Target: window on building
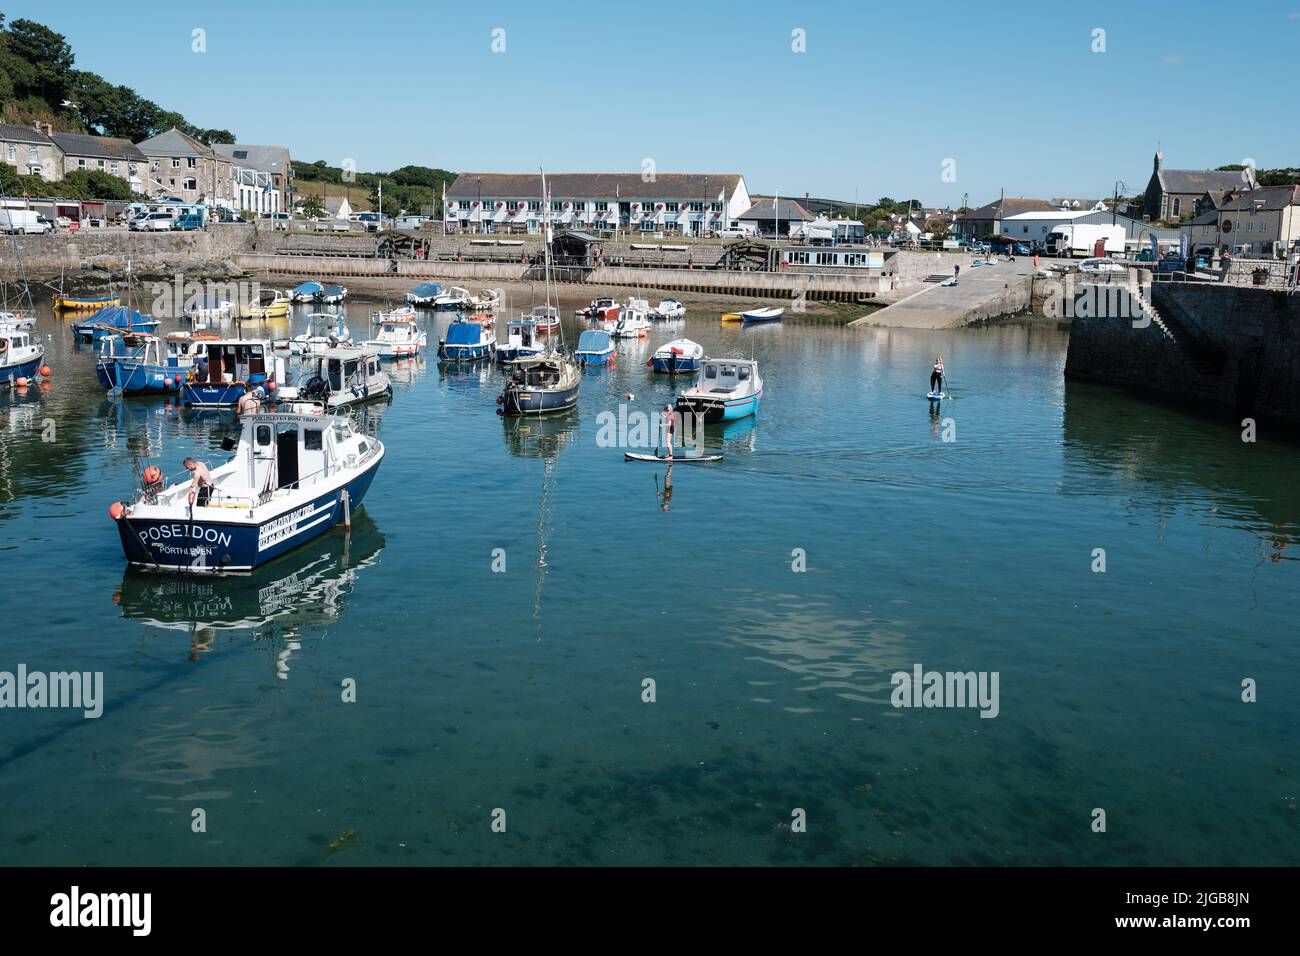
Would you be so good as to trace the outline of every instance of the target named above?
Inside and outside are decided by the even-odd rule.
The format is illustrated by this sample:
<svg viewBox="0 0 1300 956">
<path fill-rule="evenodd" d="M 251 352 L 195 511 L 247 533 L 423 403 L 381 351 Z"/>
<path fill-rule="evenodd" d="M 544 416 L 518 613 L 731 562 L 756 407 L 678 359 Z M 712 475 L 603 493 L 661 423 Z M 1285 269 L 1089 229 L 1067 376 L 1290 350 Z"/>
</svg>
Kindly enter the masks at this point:
<svg viewBox="0 0 1300 956">
<path fill-rule="evenodd" d="M 1178 198 L 1174 198 L 1172 204 L 1172 215 L 1179 216 L 1181 207 L 1181 200 Z"/>
<path fill-rule="evenodd" d="M 552 201 L 551 208 L 553 212 L 558 212 L 562 211 L 563 207 L 563 201 Z"/>
<path fill-rule="evenodd" d="M 666 202 L 666 212 L 677 212 L 679 209 L 679 203 L 675 202 Z"/>
<path fill-rule="evenodd" d="M 607 211 L 608 207 L 608 203 L 603 201 L 597 201 L 595 204 L 595 208 L 597 212 L 603 212 Z"/>
<path fill-rule="evenodd" d="M 97 168 L 101 171 L 103 171 L 105 167 L 105 161 L 102 159 L 97 160 Z"/>
<path fill-rule="evenodd" d="M 109 172 L 115 176 L 119 175 L 119 167 L 117 161 L 112 161 L 110 164 Z"/>
<path fill-rule="evenodd" d="M 197 191 L 197 182 L 195 178 L 187 178 L 183 180 L 182 187 L 184 190 Z"/>
<path fill-rule="evenodd" d="M 12 163 L 17 163 L 17 155 L 16 146 L 12 144 L 8 144 L 7 149 L 7 160 Z"/>
<path fill-rule="evenodd" d="M 711 210 L 716 213 L 721 213 L 723 205 L 721 202 L 712 202 L 711 205 Z"/>
<path fill-rule="evenodd" d="M 1266 222 L 1262 221 L 1258 223 L 1258 231 L 1262 233 L 1266 232 Z"/>
<path fill-rule="evenodd" d="M 692 202 L 688 205 L 691 212 L 704 212 L 704 202 Z"/>
<path fill-rule="evenodd" d="M 78 162 L 78 169 L 86 169 L 86 160 L 83 158 L 79 158 L 77 162 Z"/>
<path fill-rule="evenodd" d="M 506 209 L 511 212 L 517 211 L 518 207 L 518 201 L 511 200 L 506 202 Z"/>
<path fill-rule="evenodd" d="M 133 162 L 128 164 L 128 171 L 131 176 L 137 175 L 138 169 L 138 164 Z"/>
<path fill-rule="evenodd" d="M 30 164 L 39 164 L 38 148 L 34 146 L 29 147 L 28 162 Z"/>
<path fill-rule="evenodd" d="M 179 169 L 181 165 L 179 158 L 171 158 L 171 167 L 174 169 Z"/>
<path fill-rule="evenodd" d="M 187 167 L 192 169 L 197 167 L 197 163 L 196 158 L 192 157 L 187 157 Z"/>
<path fill-rule="evenodd" d="M 541 201 L 528 201 L 528 207 L 530 211 L 540 211 L 542 206 Z"/>
</svg>

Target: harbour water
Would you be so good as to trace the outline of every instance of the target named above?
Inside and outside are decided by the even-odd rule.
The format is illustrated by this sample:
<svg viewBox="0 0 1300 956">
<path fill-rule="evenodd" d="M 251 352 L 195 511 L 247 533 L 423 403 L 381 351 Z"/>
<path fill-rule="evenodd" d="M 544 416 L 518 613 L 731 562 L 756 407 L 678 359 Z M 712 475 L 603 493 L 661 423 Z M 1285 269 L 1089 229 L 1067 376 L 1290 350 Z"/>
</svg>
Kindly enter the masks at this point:
<svg viewBox="0 0 1300 956">
<path fill-rule="evenodd" d="M 754 329 L 720 325 L 715 311 L 691 310 L 685 323 L 621 345 L 618 367 L 586 372 L 577 411 L 539 424 L 500 420 L 498 369 L 440 370 L 432 357 L 393 366 L 394 400 L 366 410 L 388 453 L 349 535 L 340 528 L 250 576 L 176 578 L 126 572 L 108 505 L 129 495 L 132 455 L 149 456 L 173 475 L 186 454 L 219 462 L 228 416 L 182 412 L 158 400 L 107 400 L 63 319 L 42 312 L 53 384 L 0 399 L 0 670 L 103 671 L 104 715 L 35 709 L 0 711 L 0 862 L 8 864 L 952 864 L 1293 864 L 1297 832 L 1297 546 L 1296 449 L 1102 389 L 1063 383 L 1068 331 L 1027 325 L 945 332 L 849 328 L 792 321 Z M 757 418 L 705 431 L 722 463 L 673 468 L 630 462 L 598 441 L 603 411 L 659 409 L 690 381 L 651 375 L 644 362 L 659 343 L 685 334 L 712 355 L 755 356 L 768 388 Z M 891 707 L 892 673 L 924 669 L 999 673 L 999 712 Z M 955 399 L 935 408 L 923 399 L 934 354 L 943 353 Z M 348 324 L 363 331 L 370 306 L 356 302 Z M 1258 703 L 1241 701 L 1244 679 L 1258 681 Z"/>
</svg>

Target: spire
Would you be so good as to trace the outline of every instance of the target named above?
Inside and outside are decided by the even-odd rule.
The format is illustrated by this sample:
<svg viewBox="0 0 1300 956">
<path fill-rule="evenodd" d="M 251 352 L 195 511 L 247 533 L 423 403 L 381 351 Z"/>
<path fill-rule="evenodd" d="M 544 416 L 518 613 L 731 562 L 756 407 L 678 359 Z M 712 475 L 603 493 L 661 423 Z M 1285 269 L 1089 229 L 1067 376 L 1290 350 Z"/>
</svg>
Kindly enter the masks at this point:
<svg viewBox="0 0 1300 956">
<path fill-rule="evenodd" d="M 1163 169 L 1163 152 L 1158 148 L 1154 157 L 1154 171 L 1158 173 Z"/>
</svg>

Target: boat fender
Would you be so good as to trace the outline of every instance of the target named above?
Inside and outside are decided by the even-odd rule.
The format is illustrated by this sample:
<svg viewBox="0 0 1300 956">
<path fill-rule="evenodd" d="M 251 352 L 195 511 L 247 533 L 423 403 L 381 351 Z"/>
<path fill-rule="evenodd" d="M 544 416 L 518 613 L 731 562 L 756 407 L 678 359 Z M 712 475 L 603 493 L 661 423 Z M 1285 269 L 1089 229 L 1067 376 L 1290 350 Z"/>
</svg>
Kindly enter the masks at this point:
<svg viewBox="0 0 1300 956">
<path fill-rule="evenodd" d="M 109 509 L 110 518 L 116 521 L 123 517 L 126 510 L 124 504 L 119 501 L 113 503 Z"/>
</svg>

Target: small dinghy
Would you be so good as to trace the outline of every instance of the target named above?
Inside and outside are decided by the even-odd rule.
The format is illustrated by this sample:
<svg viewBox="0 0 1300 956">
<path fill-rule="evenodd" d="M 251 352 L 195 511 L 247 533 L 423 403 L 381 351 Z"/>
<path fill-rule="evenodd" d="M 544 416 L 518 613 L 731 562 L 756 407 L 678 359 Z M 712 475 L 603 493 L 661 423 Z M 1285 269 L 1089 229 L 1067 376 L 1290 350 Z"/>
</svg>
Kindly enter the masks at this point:
<svg viewBox="0 0 1300 956">
<path fill-rule="evenodd" d="M 433 305 L 436 299 L 443 292 L 440 283 L 425 283 L 418 285 L 406 294 L 406 302 L 414 306 L 427 307 Z"/>
<path fill-rule="evenodd" d="M 323 290 L 321 284 L 314 281 L 306 281 L 289 291 L 289 297 L 291 302 L 308 302 L 315 301 Z"/>
<path fill-rule="evenodd" d="M 652 319 L 670 320 L 684 317 L 686 312 L 685 306 L 680 301 L 673 299 L 664 299 L 649 313 Z"/>
<path fill-rule="evenodd" d="M 776 321 L 781 319 L 784 312 L 784 308 L 768 307 L 748 310 L 741 313 L 744 323 L 752 323 Z"/>
<path fill-rule="evenodd" d="M 678 455 L 670 457 L 665 455 L 652 455 L 627 452 L 625 456 L 625 461 L 648 461 L 672 464 L 685 463 L 710 463 L 720 461 L 724 458 L 721 454 L 703 455 Z"/>
</svg>

